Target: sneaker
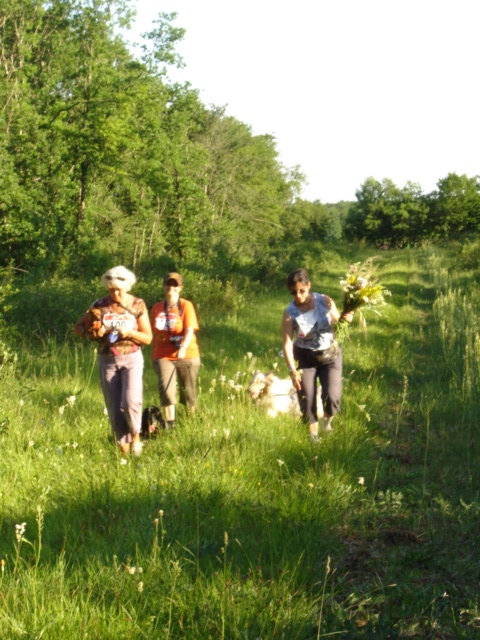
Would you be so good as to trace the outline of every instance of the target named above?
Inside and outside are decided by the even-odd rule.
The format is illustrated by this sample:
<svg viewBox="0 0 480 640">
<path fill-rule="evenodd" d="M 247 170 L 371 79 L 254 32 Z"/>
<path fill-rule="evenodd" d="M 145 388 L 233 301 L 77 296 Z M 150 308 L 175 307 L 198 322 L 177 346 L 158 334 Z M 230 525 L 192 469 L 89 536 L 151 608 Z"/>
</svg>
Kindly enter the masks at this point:
<svg viewBox="0 0 480 640">
<path fill-rule="evenodd" d="M 331 433 L 333 430 L 332 423 L 331 425 L 332 419 L 326 420 L 322 417 L 321 429 L 323 433 Z"/>
<path fill-rule="evenodd" d="M 309 435 L 310 437 L 310 441 L 313 443 L 317 443 L 319 442 L 319 438 L 318 433 L 312 433 L 312 431 Z"/>
<path fill-rule="evenodd" d="M 131 453 L 136 456 L 140 456 L 142 452 L 143 447 L 142 442 L 139 441 L 137 442 L 132 443 L 131 448 Z"/>
</svg>

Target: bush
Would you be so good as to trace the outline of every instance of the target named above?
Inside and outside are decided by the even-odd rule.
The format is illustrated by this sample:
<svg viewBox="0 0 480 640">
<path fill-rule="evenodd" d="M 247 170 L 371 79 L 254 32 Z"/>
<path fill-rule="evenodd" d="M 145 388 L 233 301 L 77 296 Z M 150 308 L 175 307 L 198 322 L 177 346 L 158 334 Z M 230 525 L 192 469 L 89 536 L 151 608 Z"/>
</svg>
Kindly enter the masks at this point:
<svg viewBox="0 0 480 640">
<path fill-rule="evenodd" d="M 480 267 L 480 238 L 476 238 L 471 241 L 468 241 L 462 245 L 461 253 L 459 259 L 459 264 L 460 268 L 465 269 L 478 270 Z"/>
<path fill-rule="evenodd" d="M 99 283 L 95 282 L 86 283 L 71 279 L 53 279 L 37 283 L 28 276 L 22 276 L 16 283 L 16 290 L 12 287 L 6 296 L 6 304 L 4 317 L 10 331 L 25 334 L 35 334 L 42 338 L 53 334 L 63 338 L 71 334 L 73 325 L 86 310 L 96 298 L 100 297 Z"/>
</svg>

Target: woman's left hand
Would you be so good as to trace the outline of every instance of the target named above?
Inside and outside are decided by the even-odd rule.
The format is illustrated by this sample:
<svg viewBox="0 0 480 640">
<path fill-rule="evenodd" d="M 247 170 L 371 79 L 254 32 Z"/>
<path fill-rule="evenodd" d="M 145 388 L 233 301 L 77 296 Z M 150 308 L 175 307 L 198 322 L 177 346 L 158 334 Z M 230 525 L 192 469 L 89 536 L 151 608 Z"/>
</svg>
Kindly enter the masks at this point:
<svg viewBox="0 0 480 640">
<path fill-rule="evenodd" d="M 350 312 L 343 314 L 342 313 L 341 319 L 345 320 L 346 322 L 350 323 L 353 321 L 354 313 L 352 310 L 351 312 Z"/>
<path fill-rule="evenodd" d="M 179 349 L 177 353 L 177 359 L 184 359 L 186 355 L 186 348 L 183 344 Z"/>
</svg>

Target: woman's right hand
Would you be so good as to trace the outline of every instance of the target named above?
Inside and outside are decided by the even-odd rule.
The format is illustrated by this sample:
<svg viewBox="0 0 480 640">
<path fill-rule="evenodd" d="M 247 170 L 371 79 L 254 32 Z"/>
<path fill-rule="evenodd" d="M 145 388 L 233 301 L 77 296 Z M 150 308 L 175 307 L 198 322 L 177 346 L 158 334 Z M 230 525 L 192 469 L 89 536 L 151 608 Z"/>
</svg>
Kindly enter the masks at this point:
<svg viewBox="0 0 480 640">
<path fill-rule="evenodd" d="M 301 390 L 301 379 L 302 381 L 301 373 L 295 369 L 291 369 L 289 373 L 290 373 L 291 380 L 293 385 L 296 390 Z"/>
</svg>

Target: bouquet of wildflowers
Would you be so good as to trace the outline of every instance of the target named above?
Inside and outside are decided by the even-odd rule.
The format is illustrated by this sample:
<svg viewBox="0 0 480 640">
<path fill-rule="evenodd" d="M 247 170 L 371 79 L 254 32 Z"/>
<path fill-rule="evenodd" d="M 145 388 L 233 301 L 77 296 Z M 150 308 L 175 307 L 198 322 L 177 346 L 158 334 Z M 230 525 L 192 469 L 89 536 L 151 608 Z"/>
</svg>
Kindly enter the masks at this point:
<svg viewBox="0 0 480 640">
<path fill-rule="evenodd" d="M 350 266 L 349 270 L 345 276 L 340 279 L 340 283 L 343 291 L 343 306 L 339 323 L 337 325 L 336 338 L 338 342 L 342 342 L 346 337 L 348 333 L 348 323 L 342 319 L 342 316 L 353 311 L 360 311 L 360 323 L 363 328 L 366 328 L 366 322 L 361 311 L 363 307 L 370 309 L 379 315 L 381 315 L 379 311 L 373 307 L 386 305 L 385 297 L 390 296 L 391 292 L 378 282 L 378 278 L 374 277 L 373 258 L 369 258 L 363 263 L 356 263 Z"/>
</svg>

